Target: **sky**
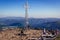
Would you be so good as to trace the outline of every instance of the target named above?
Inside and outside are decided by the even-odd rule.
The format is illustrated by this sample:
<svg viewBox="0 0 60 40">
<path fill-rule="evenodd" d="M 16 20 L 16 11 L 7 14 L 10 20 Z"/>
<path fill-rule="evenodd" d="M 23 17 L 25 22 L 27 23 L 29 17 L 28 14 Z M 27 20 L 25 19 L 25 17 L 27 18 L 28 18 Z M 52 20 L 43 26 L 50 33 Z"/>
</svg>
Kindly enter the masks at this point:
<svg viewBox="0 0 60 40">
<path fill-rule="evenodd" d="M 28 0 L 29 7 L 28 8 L 28 17 L 37 18 L 60 18 L 60 0 Z M 0 0 L 0 17 L 25 17 L 25 10 L 24 5 L 26 2 L 26 0 Z"/>
</svg>

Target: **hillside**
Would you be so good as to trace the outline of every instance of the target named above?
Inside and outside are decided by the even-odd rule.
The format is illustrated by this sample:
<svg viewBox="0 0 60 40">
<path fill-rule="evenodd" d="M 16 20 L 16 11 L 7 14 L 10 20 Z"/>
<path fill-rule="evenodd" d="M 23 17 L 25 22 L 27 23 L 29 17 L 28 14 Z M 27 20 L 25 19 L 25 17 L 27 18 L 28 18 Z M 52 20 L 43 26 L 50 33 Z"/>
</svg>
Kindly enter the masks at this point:
<svg viewBox="0 0 60 40">
<path fill-rule="evenodd" d="M 42 30 L 32 30 L 32 29 L 25 31 L 24 32 L 25 35 L 18 35 L 21 34 L 21 29 L 17 28 L 15 29 L 7 29 L 0 32 L 0 40 L 27 40 L 34 37 L 37 38 L 41 36 L 42 32 Z"/>
</svg>

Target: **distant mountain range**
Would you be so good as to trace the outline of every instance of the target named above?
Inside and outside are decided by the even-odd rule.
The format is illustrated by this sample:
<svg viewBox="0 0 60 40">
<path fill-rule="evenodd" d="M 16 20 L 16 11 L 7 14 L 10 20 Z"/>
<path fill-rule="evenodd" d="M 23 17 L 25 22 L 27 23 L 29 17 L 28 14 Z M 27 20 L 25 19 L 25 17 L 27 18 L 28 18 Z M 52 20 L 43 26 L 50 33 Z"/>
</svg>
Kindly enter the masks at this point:
<svg viewBox="0 0 60 40">
<path fill-rule="evenodd" d="M 42 28 L 51 29 L 60 29 L 60 18 L 29 18 L 29 23 L 31 28 L 39 28 L 44 29 Z M 6 27 L 11 26 L 15 26 L 24 27 L 25 23 L 25 18 L 23 17 L 3 17 L 5 18 L 0 18 L 0 28 L 3 27 L 8 26 Z"/>
</svg>

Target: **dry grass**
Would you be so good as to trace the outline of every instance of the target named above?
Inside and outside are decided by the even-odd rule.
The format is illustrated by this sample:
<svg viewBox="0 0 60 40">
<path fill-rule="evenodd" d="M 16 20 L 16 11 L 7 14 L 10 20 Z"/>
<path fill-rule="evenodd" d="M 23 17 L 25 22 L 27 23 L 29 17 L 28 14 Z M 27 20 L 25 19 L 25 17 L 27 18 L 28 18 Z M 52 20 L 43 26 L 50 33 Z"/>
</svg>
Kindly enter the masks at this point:
<svg viewBox="0 0 60 40">
<path fill-rule="evenodd" d="M 8 29 L 0 32 L 0 40 L 23 40 L 21 39 L 26 40 L 33 37 L 40 37 L 42 33 L 42 30 L 35 30 L 29 29 L 31 30 L 24 31 L 24 34 L 28 34 L 25 36 L 21 35 L 23 36 L 18 35 L 16 35 L 20 33 L 20 29 L 18 28 L 14 29 Z"/>
</svg>

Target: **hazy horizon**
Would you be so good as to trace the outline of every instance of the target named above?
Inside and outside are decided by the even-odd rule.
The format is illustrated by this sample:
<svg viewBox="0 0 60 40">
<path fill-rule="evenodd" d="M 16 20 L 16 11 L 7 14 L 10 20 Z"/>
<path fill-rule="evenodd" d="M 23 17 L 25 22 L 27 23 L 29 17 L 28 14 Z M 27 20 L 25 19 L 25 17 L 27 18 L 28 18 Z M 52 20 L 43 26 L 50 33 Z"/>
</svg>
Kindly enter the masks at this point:
<svg viewBox="0 0 60 40">
<path fill-rule="evenodd" d="M 28 12 L 29 18 L 60 18 L 60 0 L 28 0 L 29 5 L 29 9 Z M 24 5 L 26 1 L 27 0 L 0 0 L 0 18 L 3 17 L 25 17 L 25 12 Z"/>
</svg>

